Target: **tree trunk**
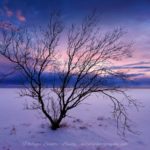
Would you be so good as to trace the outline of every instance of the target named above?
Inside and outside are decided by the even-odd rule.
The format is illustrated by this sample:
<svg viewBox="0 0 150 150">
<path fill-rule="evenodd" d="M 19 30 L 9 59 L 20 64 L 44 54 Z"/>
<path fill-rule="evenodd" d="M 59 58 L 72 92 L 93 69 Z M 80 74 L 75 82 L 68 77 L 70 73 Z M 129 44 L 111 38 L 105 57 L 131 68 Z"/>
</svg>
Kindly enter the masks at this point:
<svg viewBox="0 0 150 150">
<path fill-rule="evenodd" d="M 60 128 L 60 124 L 63 119 L 65 116 L 66 112 L 61 112 L 60 117 L 56 120 L 54 122 L 54 119 L 52 123 L 51 121 L 51 129 L 54 130 L 58 130 L 56 129 Z"/>
<path fill-rule="evenodd" d="M 58 130 L 56 129 L 60 128 L 60 121 L 56 121 L 52 123 L 51 124 L 51 129 L 54 130 Z"/>
</svg>

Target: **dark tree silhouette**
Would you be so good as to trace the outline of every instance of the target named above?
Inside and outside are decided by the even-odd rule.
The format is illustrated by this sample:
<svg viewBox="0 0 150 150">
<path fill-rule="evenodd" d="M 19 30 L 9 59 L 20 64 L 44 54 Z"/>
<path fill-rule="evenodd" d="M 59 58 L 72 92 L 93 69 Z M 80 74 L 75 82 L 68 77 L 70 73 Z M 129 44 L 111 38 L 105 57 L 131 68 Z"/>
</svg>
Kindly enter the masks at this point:
<svg viewBox="0 0 150 150">
<path fill-rule="evenodd" d="M 28 82 L 29 83 L 24 85 L 25 88 L 21 91 L 21 96 L 27 96 L 31 97 L 35 100 L 32 105 L 27 107 L 33 109 L 39 109 L 49 121 L 52 129 L 56 129 L 60 127 L 60 123 L 67 115 L 68 111 L 76 107 L 85 100 L 92 94 L 102 94 L 109 97 L 113 105 L 113 114 L 117 122 L 118 129 L 123 129 L 124 134 L 126 129 L 130 130 L 129 119 L 126 111 L 127 105 L 111 93 L 117 92 L 124 95 L 128 104 L 136 106 L 136 102 L 132 99 L 122 90 L 115 84 L 108 85 L 108 78 L 126 78 L 123 74 L 118 71 L 114 71 L 111 66 L 114 61 L 119 61 L 125 57 L 130 57 L 130 44 L 126 44 L 120 40 L 124 34 L 123 30 L 119 28 L 115 29 L 111 32 L 103 33 L 103 30 L 99 26 L 98 17 L 93 13 L 84 18 L 80 25 L 76 25 L 72 24 L 68 30 L 63 33 L 67 33 L 67 37 L 62 36 L 66 40 L 67 48 L 62 51 L 57 50 L 57 45 L 59 45 L 59 39 L 63 29 L 61 18 L 58 13 L 53 13 L 51 16 L 47 27 L 43 29 L 41 28 L 32 32 L 28 29 L 20 29 L 12 32 L 4 30 L 1 32 L 2 41 L 0 47 L 0 54 L 6 58 L 11 62 L 15 64 L 15 69 L 21 72 Z M 54 74 L 54 78 L 51 81 L 52 88 L 46 88 L 46 84 L 43 80 L 44 72 L 50 72 Z M 63 55 L 62 62 L 59 54 Z"/>
</svg>

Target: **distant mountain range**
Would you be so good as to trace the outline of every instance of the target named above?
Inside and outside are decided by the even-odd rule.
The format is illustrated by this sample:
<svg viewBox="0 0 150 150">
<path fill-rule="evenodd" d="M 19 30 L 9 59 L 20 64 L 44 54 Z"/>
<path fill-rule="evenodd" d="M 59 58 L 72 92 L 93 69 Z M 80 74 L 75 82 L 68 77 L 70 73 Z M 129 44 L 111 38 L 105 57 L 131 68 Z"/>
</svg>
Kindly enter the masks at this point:
<svg viewBox="0 0 150 150">
<path fill-rule="evenodd" d="M 115 86 L 123 88 L 150 88 L 150 78 L 138 78 L 128 79 L 124 80 L 120 78 L 112 76 L 108 76 L 106 77 L 101 77 L 97 78 L 97 81 L 101 81 L 101 84 L 97 84 L 96 86 Z M 22 75 L 18 74 L 14 74 L 5 78 L 0 81 L 0 86 L 1 88 L 5 87 L 5 88 L 9 87 L 16 88 L 23 87 L 24 84 L 28 86 L 29 84 L 28 82 Z M 56 88 L 57 87 L 61 86 L 61 81 L 59 77 L 61 75 L 63 78 L 63 74 L 59 73 L 45 73 L 42 77 L 42 83 L 47 87 L 52 87 L 54 83 Z M 68 84 L 68 87 L 73 87 L 76 80 L 77 75 L 73 75 L 72 74 L 71 79 Z M 90 75 L 84 80 L 90 80 Z"/>
</svg>

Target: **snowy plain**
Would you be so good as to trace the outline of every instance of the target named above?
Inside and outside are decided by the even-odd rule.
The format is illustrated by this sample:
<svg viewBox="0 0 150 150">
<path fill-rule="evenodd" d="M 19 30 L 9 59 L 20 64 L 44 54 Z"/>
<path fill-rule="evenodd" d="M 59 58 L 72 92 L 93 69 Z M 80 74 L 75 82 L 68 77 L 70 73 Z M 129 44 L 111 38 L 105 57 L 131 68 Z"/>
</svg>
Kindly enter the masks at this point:
<svg viewBox="0 0 150 150">
<path fill-rule="evenodd" d="M 69 113 L 69 117 L 64 120 L 61 128 L 56 131 L 52 131 L 50 130 L 46 120 L 41 119 L 41 115 L 35 111 L 24 110 L 24 103 L 26 98 L 20 98 L 18 95 L 19 89 L 15 89 L 1 88 L 0 91 L 0 150 L 150 150 L 150 89 L 128 89 L 127 93 L 142 103 L 143 107 L 137 112 L 136 109 L 132 108 L 129 111 L 129 115 L 132 120 L 135 124 L 134 129 L 140 132 L 139 134 L 135 134 L 127 133 L 126 140 L 122 139 L 117 133 L 116 125 L 115 121 L 111 117 L 111 113 L 112 109 L 110 101 L 105 97 L 99 96 L 92 96 L 87 99 L 87 101 L 76 108 Z"/>
</svg>

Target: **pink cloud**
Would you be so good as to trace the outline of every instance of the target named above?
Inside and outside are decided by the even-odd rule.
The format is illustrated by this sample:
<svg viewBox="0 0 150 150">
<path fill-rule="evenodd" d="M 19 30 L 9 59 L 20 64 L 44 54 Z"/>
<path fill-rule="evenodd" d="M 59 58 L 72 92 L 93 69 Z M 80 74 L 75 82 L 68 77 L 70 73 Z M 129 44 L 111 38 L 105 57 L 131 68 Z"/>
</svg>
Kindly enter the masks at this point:
<svg viewBox="0 0 150 150">
<path fill-rule="evenodd" d="M 7 7 L 5 6 L 4 8 L 6 12 L 6 14 L 8 17 L 12 17 L 13 16 L 13 12 Z"/>
<path fill-rule="evenodd" d="M 18 20 L 22 22 L 26 21 L 26 19 L 24 15 L 23 15 L 21 10 L 17 10 L 16 12 L 16 16 Z"/>
<path fill-rule="evenodd" d="M 8 22 L 0 22 L 0 28 L 2 29 L 9 30 L 18 31 L 18 30 L 15 26 Z"/>
</svg>

